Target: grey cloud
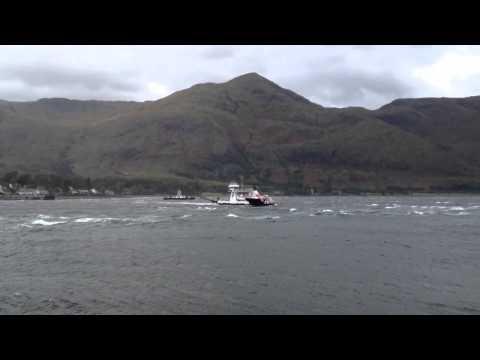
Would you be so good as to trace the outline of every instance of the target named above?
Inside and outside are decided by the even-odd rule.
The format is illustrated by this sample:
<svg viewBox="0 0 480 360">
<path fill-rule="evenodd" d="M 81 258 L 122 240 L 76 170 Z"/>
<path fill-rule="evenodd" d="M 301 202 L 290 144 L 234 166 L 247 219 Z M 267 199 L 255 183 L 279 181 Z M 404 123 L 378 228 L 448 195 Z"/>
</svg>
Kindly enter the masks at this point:
<svg viewBox="0 0 480 360">
<path fill-rule="evenodd" d="M 12 66 L 0 68 L 0 79 L 14 81 L 20 81 L 28 87 L 36 88 L 43 87 L 64 89 L 72 87 L 77 87 L 86 89 L 94 92 L 108 89 L 114 92 L 134 92 L 140 87 L 131 81 L 121 79 L 117 76 L 103 72 L 94 70 L 80 70 L 62 67 L 47 65 L 39 65 L 37 66 Z"/>
<path fill-rule="evenodd" d="M 323 72 L 330 71 L 330 69 L 334 69 L 340 66 L 344 66 L 346 58 L 344 55 L 329 55 L 321 57 L 322 58 L 317 57 L 307 60 L 307 68 L 310 72 L 314 73 L 318 71 L 319 63 L 322 69 Z"/>
<path fill-rule="evenodd" d="M 371 74 L 343 69 L 337 69 L 333 72 L 313 74 L 297 80 L 291 85 L 298 91 L 321 102 L 338 106 L 362 105 L 369 107 L 376 107 L 381 105 L 394 99 L 408 96 L 411 92 L 411 88 L 389 73 Z"/>
<path fill-rule="evenodd" d="M 0 46 L 0 97 L 8 100 L 44 97 L 68 97 L 73 98 L 151 100 L 159 94 L 152 88 L 152 84 L 158 84 L 170 91 L 184 89 L 200 82 L 222 82 L 245 73 L 257 72 L 277 83 L 325 106 L 365 106 L 370 108 L 381 105 L 399 97 L 415 97 L 455 95 L 460 96 L 478 94 L 478 86 L 472 76 L 456 81 L 454 89 L 448 94 L 440 87 L 430 84 L 415 76 L 415 70 L 421 67 L 429 67 L 447 54 L 480 54 L 480 46 L 419 46 L 415 45 L 391 46 L 373 45 L 341 46 L 274 46 L 196 45 L 192 46 L 61 46 Z"/>
<path fill-rule="evenodd" d="M 212 46 L 203 52 L 204 57 L 210 59 L 224 59 L 233 57 L 235 54 L 233 48 L 225 46 Z"/>
<path fill-rule="evenodd" d="M 461 83 L 456 83 L 455 86 L 458 92 L 458 97 L 475 96 L 480 96 L 480 74 L 475 74 L 477 75 L 470 75 L 467 79 L 463 79 Z"/>
</svg>

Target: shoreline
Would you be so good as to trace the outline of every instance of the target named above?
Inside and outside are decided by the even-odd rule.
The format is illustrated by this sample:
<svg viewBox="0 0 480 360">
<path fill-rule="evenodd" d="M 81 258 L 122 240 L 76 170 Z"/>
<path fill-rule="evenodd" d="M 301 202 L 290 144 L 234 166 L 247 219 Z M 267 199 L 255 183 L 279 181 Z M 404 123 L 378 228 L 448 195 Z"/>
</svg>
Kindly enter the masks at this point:
<svg viewBox="0 0 480 360">
<path fill-rule="evenodd" d="M 419 196 L 425 197 L 432 196 L 480 196 L 480 192 L 424 192 L 419 193 L 394 193 L 384 194 L 378 193 L 356 194 L 349 193 L 343 194 L 315 194 L 311 195 L 303 194 L 283 194 L 271 195 L 274 197 L 302 197 L 306 198 L 323 197 L 346 197 L 350 196 L 363 197 L 383 197 L 402 196 L 400 197 Z M 111 195 L 105 196 L 101 195 L 93 196 L 73 196 L 63 195 L 55 196 L 55 199 L 37 199 L 16 197 L 4 196 L 0 196 L 0 201 L 42 201 L 86 199 L 108 199 L 125 198 L 148 197 L 159 197 L 164 198 L 165 194 L 130 194 L 126 195 Z M 195 196 L 195 199 L 188 201 L 207 201 L 207 199 L 199 196 Z"/>
</svg>

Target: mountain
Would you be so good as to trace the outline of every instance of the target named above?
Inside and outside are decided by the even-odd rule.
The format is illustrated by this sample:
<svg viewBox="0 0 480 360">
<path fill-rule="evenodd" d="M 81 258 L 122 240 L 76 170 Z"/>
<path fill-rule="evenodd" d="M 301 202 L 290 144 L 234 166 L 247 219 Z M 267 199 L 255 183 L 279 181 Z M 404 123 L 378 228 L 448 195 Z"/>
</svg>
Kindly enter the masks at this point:
<svg viewBox="0 0 480 360">
<path fill-rule="evenodd" d="M 33 102 L 16 102 L 0 101 L 0 175 L 14 170 L 31 173 L 52 173 L 64 176 L 81 176 L 95 179 L 109 177 L 160 181 L 170 179 L 181 181 L 191 179 L 207 184 L 224 182 L 243 177 L 245 182 L 297 192 L 304 192 L 311 188 L 321 191 L 341 190 L 348 191 L 400 191 L 404 190 L 433 191 L 480 190 L 480 97 L 457 99 L 399 99 L 374 111 L 361 108 L 325 108 L 255 73 L 249 73 L 220 84 L 208 83 L 196 85 L 159 100 L 141 103 L 132 102 L 79 101 L 64 99 L 43 99 Z"/>
</svg>

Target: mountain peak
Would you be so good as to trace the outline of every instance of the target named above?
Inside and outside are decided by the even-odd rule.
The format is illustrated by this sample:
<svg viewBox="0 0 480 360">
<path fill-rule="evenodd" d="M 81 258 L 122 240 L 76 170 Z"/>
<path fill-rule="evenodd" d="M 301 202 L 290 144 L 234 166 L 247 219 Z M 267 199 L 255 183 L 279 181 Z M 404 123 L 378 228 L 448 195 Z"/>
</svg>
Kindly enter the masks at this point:
<svg viewBox="0 0 480 360">
<path fill-rule="evenodd" d="M 242 75 L 240 75 L 232 79 L 233 82 L 233 80 L 246 79 L 257 79 L 269 80 L 259 74 L 255 72 L 250 72 Z"/>
<path fill-rule="evenodd" d="M 239 76 L 234 78 L 227 82 L 228 83 L 240 83 L 245 84 L 262 83 L 266 83 L 272 85 L 276 85 L 270 80 L 266 78 L 255 72 L 251 72 Z"/>
<path fill-rule="evenodd" d="M 310 104 L 310 101 L 302 96 L 290 90 L 283 88 L 274 82 L 270 80 L 255 72 L 250 72 L 236 77 L 225 83 L 229 85 L 234 87 L 239 88 L 259 94 L 264 93 L 275 94 L 283 96 L 306 104 Z"/>
</svg>

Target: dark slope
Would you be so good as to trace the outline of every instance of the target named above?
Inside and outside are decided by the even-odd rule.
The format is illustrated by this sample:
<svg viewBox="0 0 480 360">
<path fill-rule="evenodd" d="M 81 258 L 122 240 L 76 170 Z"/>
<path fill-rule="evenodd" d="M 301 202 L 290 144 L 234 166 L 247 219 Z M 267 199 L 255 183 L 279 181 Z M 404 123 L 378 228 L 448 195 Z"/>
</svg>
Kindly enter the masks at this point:
<svg viewBox="0 0 480 360">
<path fill-rule="evenodd" d="M 480 148 L 480 97 L 471 97 L 469 98 L 433 98 L 397 100 L 383 107 L 376 112 L 377 116 L 386 122 L 409 132 L 420 136 L 425 140 L 450 153 L 457 157 L 462 158 L 477 169 L 480 165 L 480 158 L 479 154 Z"/>
<path fill-rule="evenodd" d="M 114 119 L 116 115 L 129 112 L 139 108 L 142 104 L 131 102 L 82 101 L 63 99 L 41 99 L 34 102 L 0 102 L 0 173 L 13 169 L 31 173 L 50 172 L 65 175 L 72 174 L 71 167 L 74 159 L 69 159 L 68 153 L 71 147 L 82 140 L 84 131 L 90 126 Z"/>
<path fill-rule="evenodd" d="M 158 101 L 141 103 L 121 102 L 74 101 L 61 99 L 42 100 L 32 103 L 0 103 L 0 172 L 18 169 L 97 177 L 112 176 L 158 179 L 173 177 L 215 181 L 226 181 L 244 176 L 246 181 L 279 186 L 302 192 L 310 187 L 327 191 L 333 189 L 373 191 L 390 189 L 447 190 L 471 189 L 478 185 L 479 170 L 480 98 L 452 99 L 414 99 L 398 100 L 375 111 L 358 108 L 334 109 L 322 107 L 252 72 L 221 84 L 200 84 L 178 92 Z"/>
</svg>

